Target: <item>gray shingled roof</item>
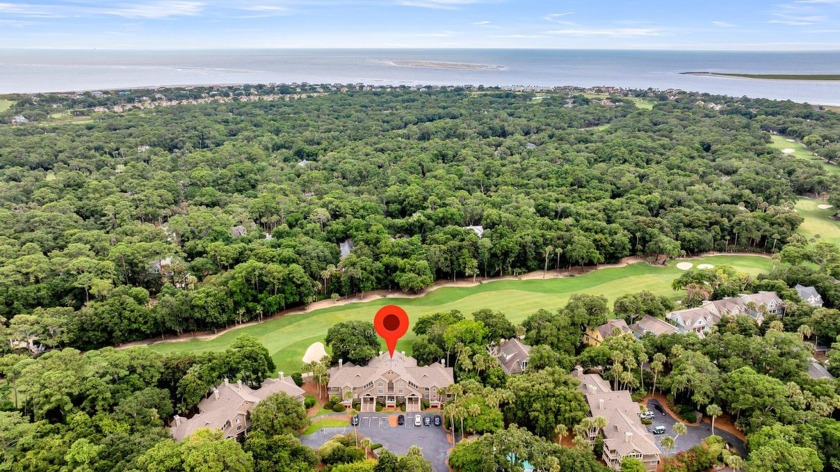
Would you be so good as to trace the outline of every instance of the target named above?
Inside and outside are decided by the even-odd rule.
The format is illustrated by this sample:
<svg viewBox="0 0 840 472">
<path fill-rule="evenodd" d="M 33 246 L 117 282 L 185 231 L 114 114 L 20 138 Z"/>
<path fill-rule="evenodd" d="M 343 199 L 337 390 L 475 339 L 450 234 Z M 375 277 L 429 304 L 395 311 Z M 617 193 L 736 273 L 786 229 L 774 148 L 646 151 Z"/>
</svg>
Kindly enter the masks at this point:
<svg viewBox="0 0 840 472">
<path fill-rule="evenodd" d="M 523 372 L 522 363 L 527 362 L 530 356 L 531 347 L 521 342 L 515 338 L 504 341 L 500 344 L 496 358 L 507 375 L 519 373 Z"/>
<path fill-rule="evenodd" d="M 384 377 L 386 373 L 392 372 L 402 379 L 413 383 L 421 388 L 430 387 L 446 387 L 454 383 L 454 370 L 437 363 L 418 368 L 416 359 L 395 351 L 393 359 L 386 352 L 371 360 L 368 365 L 363 367 L 359 366 L 345 365 L 330 369 L 329 373 L 330 379 L 328 383 L 328 388 L 360 388 L 371 382 Z"/>
</svg>

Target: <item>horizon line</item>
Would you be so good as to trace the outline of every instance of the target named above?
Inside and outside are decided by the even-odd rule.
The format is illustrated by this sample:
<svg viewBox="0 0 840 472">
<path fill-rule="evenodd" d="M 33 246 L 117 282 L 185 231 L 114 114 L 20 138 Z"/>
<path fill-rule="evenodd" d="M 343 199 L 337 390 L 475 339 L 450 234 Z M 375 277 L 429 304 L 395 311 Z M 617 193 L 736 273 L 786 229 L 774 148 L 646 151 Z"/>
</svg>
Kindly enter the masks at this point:
<svg viewBox="0 0 840 472">
<path fill-rule="evenodd" d="M 593 51 L 616 52 L 699 52 L 742 53 L 746 52 L 761 53 L 781 53 L 802 52 L 825 53 L 840 53 L 840 46 L 833 49 L 747 49 L 685 48 L 569 48 L 547 47 L 440 47 L 433 46 L 425 47 L 344 47 L 340 46 L 324 47 L 235 47 L 213 48 L 200 47 L 192 48 L 127 48 L 43 47 L 33 46 L 31 47 L 0 47 L 0 51 L 84 51 L 123 52 L 127 51 L 146 52 L 179 52 L 202 51 L 330 51 L 338 50 L 353 51 L 422 51 L 426 50 L 447 51 Z"/>
</svg>

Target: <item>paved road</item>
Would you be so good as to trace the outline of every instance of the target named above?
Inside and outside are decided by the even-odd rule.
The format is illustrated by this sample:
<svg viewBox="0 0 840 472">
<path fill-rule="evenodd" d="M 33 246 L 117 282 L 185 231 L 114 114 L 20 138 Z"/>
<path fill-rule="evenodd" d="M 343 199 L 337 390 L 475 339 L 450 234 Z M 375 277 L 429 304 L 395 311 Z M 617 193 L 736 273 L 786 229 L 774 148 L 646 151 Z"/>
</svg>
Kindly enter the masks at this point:
<svg viewBox="0 0 840 472">
<path fill-rule="evenodd" d="M 702 440 L 711 435 L 711 425 L 706 423 L 702 423 L 696 426 L 686 425 L 687 433 L 677 438 L 675 449 L 670 454 L 686 450 L 700 443 Z M 657 438 L 657 444 L 664 454 L 667 452 L 662 446 L 660 442 L 662 437 L 666 435 L 673 436 L 673 425 L 678 421 L 667 413 L 663 416 L 653 405 L 661 405 L 657 399 L 649 399 L 647 405 L 648 409 L 657 415 L 652 419 L 653 424 L 647 427 L 651 429 L 657 426 L 665 426 L 666 430 L 665 435 L 654 436 Z M 742 457 L 746 457 L 746 451 L 744 443 L 740 438 L 719 428 L 715 428 L 715 434 L 722 437 L 725 441 L 735 446 L 737 450 Z"/>
<path fill-rule="evenodd" d="M 425 458 L 431 461 L 434 472 L 448 472 L 446 462 L 451 447 L 445 431 L 442 427 L 428 426 L 414 427 L 414 414 L 407 414 L 405 426 L 390 426 L 389 417 L 397 414 L 371 413 L 362 413 L 360 417 L 358 431 L 361 436 L 369 438 L 374 443 L 380 443 L 385 448 L 398 455 L 405 455 L 410 447 L 415 445 L 421 448 Z M 336 434 L 344 434 L 354 429 L 348 423 L 347 427 L 331 428 L 325 428 L 313 434 L 299 438 L 304 445 L 314 448 L 318 448 Z M 433 416 L 437 413 L 424 414 L 420 416 Z"/>
</svg>

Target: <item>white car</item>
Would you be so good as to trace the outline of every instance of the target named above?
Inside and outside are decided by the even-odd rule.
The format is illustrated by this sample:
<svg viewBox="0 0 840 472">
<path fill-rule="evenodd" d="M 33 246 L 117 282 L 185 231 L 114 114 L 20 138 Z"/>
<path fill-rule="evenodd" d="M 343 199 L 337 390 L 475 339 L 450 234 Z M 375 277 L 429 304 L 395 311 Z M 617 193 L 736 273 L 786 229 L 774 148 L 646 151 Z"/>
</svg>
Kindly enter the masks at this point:
<svg viewBox="0 0 840 472">
<path fill-rule="evenodd" d="M 415 418 L 414 425 L 420 427 L 418 426 L 422 426 L 422 419 L 421 415 L 416 415 Z"/>
<path fill-rule="evenodd" d="M 654 412 L 648 411 L 647 412 L 641 413 L 640 416 L 641 419 L 653 419 L 655 416 Z"/>
</svg>

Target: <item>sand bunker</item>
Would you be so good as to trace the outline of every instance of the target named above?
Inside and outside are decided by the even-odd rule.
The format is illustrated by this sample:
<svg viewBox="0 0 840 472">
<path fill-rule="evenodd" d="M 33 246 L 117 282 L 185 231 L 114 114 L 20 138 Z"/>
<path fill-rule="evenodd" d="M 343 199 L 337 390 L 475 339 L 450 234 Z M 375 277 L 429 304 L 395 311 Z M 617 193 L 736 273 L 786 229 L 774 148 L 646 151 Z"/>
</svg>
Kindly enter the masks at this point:
<svg viewBox="0 0 840 472">
<path fill-rule="evenodd" d="M 701 264 L 697 266 L 699 270 L 700 269 L 713 269 L 714 267 L 714 265 L 708 264 Z"/>
<path fill-rule="evenodd" d="M 787 148 L 782 150 L 782 152 L 785 154 L 791 154 L 795 153 L 795 150 L 790 148 Z"/>
<path fill-rule="evenodd" d="M 306 363 L 315 362 L 319 362 L 323 357 L 327 355 L 324 344 L 321 342 L 316 342 L 309 346 L 305 353 L 303 357 L 303 362 Z"/>
<path fill-rule="evenodd" d="M 692 268 L 693 266 L 693 264 L 689 262 L 681 262 L 676 265 L 677 268 L 681 270 L 686 270 L 686 271 Z"/>
<path fill-rule="evenodd" d="M 825 210 L 833 208 L 833 206 L 832 205 L 822 204 L 817 206 L 819 207 L 818 208 L 822 210 Z"/>
</svg>

